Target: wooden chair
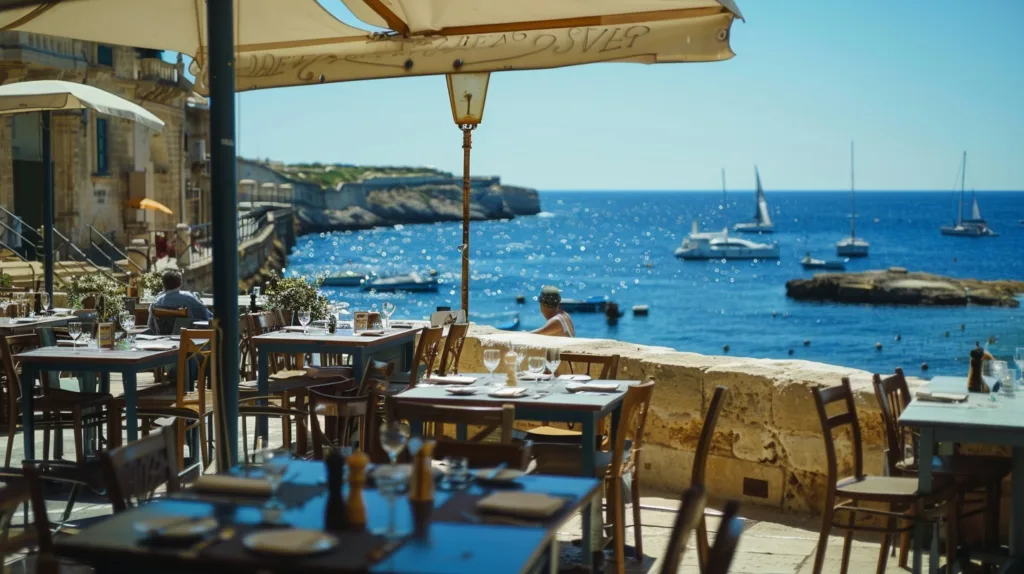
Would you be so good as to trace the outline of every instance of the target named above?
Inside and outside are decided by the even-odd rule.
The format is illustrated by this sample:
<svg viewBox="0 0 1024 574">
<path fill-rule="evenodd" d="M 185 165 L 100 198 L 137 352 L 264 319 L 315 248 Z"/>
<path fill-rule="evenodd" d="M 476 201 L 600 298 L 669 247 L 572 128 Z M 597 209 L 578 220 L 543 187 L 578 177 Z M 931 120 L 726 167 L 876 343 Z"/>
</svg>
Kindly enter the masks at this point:
<svg viewBox="0 0 1024 574">
<path fill-rule="evenodd" d="M 469 329 L 469 323 L 457 323 L 450 326 L 445 341 L 438 368 L 438 374 L 443 376 L 449 373 L 458 373 L 458 367 L 464 342 Z"/>
<path fill-rule="evenodd" d="M 188 319 L 188 308 L 182 308 L 172 309 L 155 307 L 151 306 L 150 311 L 154 318 L 157 326 L 157 334 L 162 335 L 170 335 L 174 332 L 175 325 L 179 319 Z"/>
<path fill-rule="evenodd" d="M 166 492 L 176 492 L 180 489 L 175 432 L 174 427 L 166 427 L 161 430 L 122 447 L 105 452 L 100 454 L 101 466 L 108 496 L 116 513 L 152 500 L 159 488 L 166 487 Z"/>
<path fill-rule="evenodd" d="M 529 466 L 533 444 L 528 441 L 524 443 L 484 443 L 465 441 L 456 441 L 443 439 L 438 441 L 433 454 L 434 459 L 443 459 L 447 457 L 465 457 L 468 461 L 471 468 L 492 468 L 503 464 L 510 468 L 526 471 Z"/>
<path fill-rule="evenodd" d="M 440 352 L 443 335 L 443 327 L 424 327 L 421 331 L 409 373 L 400 373 L 395 376 L 395 382 L 408 382 L 408 388 L 415 387 L 421 375 L 428 376 L 432 373 Z"/>
<path fill-rule="evenodd" d="M 370 360 L 364 371 L 363 379 L 357 388 L 348 381 L 329 382 L 307 387 L 309 411 L 312 421 L 314 453 L 312 458 L 320 459 L 326 454 L 324 449 L 328 447 L 345 447 L 358 448 L 369 454 L 373 452 L 377 428 L 372 424 L 376 419 L 375 415 L 384 408 L 379 393 L 386 391 L 393 366 L 390 362 Z M 324 426 L 320 425 L 320 417 L 324 418 Z"/>
<path fill-rule="evenodd" d="M 466 407 L 434 405 L 401 400 L 400 396 L 389 397 L 387 410 L 390 420 L 404 420 L 423 424 L 423 435 L 441 439 L 445 437 L 444 424 L 481 426 L 482 428 L 469 438 L 469 442 L 482 442 L 497 429 L 499 433 L 498 442 L 502 444 L 511 444 L 515 412 L 514 405 L 508 404 L 498 407 Z"/>
<path fill-rule="evenodd" d="M 81 462 L 85 461 L 84 432 L 86 428 L 107 427 L 109 446 L 120 445 L 121 429 L 120 402 L 108 393 L 86 393 L 60 389 L 51 385 L 48 371 L 40 371 L 41 382 L 38 395 L 33 397 L 33 411 L 43 416 L 36 428 L 44 431 L 44 459 L 49 450 L 51 431 L 61 432 L 65 428 L 72 428 L 74 436 L 76 461 Z M 0 336 L 0 348 L 7 385 L 7 420 L 8 432 L 5 462 L 5 468 L 10 466 L 17 425 L 20 418 L 21 384 L 19 367 L 14 357 L 20 353 L 39 348 L 41 344 L 38 332 L 29 334 Z"/>
<path fill-rule="evenodd" d="M 618 572 L 624 572 L 625 562 L 625 503 L 622 492 L 623 478 L 627 473 L 631 476 L 633 489 L 634 543 L 637 559 L 642 560 L 642 537 L 639 502 L 639 467 L 647 416 L 655 385 L 654 380 L 645 383 L 629 387 L 622 402 L 620 424 L 610 444 L 610 451 L 598 451 L 598 476 L 603 478 L 605 482 L 607 521 L 613 527 L 613 543 Z M 533 445 L 537 461 L 537 472 L 543 474 L 579 475 L 582 464 L 582 447 L 578 444 L 541 443 Z"/>
<path fill-rule="evenodd" d="M 706 502 L 706 493 L 704 487 L 698 483 L 692 483 L 689 489 L 684 491 L 682 499 L 672 530 L 668 545 L 662 560 L 662 566 L 660 574 L 677 574 L 683 557 L 684 550 L 691 534 L 704 519 L 704 513 Z"/>
<path fill-rule="evenodd" d="M 309 412 L 303 410 L 268 404 L 256 404 L 276 397 L 266 396 L 248 397 L 239 400 L 239 407 L 238 411 L 241 424 L 243 453 L 243 460 L 248 460 L 247 433 L 247 426 L 245 421 L 249 418 L 262 417 L 280 418 L 286 427 L 290 427 L 290 421 L 294 420 L 298 428 L 302 429 L 301 436 L 306 437 L 306 422 L 309 418 Z M 290 442 L 285 442 L 283 447 L 290 451 L 292 446 Z M 305 448 L 299 449 L 305 453 Z M 265 448 L 270 446 L 265 444 Z M 254 446 L 256 442 L 254 437 Z"/>
<path fill-rule="evenodd" d="M 137 402 L 139 411 L 147 419 L 170 417 L 175 419 L 177 447 L 176 461 L 178 468 L 184 468 L 184 449 L 185 433 L 196 428 L 199 434 L 199 453 L 203 469 L 210 464 L 209 442 L 207 435 L 207 422 L 212 419 L 214 408 L 212 390 L 207 388 L 214 364 L 212 359 L 219 352 L 214 329 L 184 329 L 180 333 L 177 367 L 177 385 L 153 387 L 139 391 Z M 194 390 L 190 390 L 190 367 L 193 363 L 198 367 Z"/>
<path fill-rule="evenodd" d="M 691 477 L 691 485 L 706 485 L 706 478 L 707 460 L 711 450 L 718 419 L 724 406 L 724 401 L 728 388 L 719 385 L 715 390 L 706 412 L 696 449 Z M 709 544 L 706 520 L 702 513 L 697 527 L 696 542 L 698 561 L 701 570 L 705 569 L 708 562 Z M 638 505 L 638 500 L 634 498 L 634 505 Z M 635 520 L 639 520 L 639 515 L 634 515 Z"/>
<path fill-rule="evenodd" d="M 42 482 L 35 468 L 28 464 L 23 470 L 22 478 L 8 481 L 7 485 L 0 491 L 0 564 L 4 564 L 8 555 L 12 552 L 34 547 L 38 549 L 36 556 L 36 574 L 57 574 L 60 570 L 60 562 L 54 551 L 53 538 L 48 517 Z M 32 509 L 32 524 L 29 524 L 28 513 L 24 515 L 21 531 L 12 535 L 11 528 L 13 518 L 19 508 L 27 508 L 30 504 Z"/>
<path fill-rule="evenodd" d="M 710 552 L 707 568 L 702 571 L 706 574 L 728 574 L 743 528 L 743 519 L 738 515 L 739 507 L 737 501 L 728 501 L 725 507 L 716 536 L 715 543 Z"/>
<path fill-rule="evenodd" d="M 946 502 L 946 509 L 938 509 L 946 514 L 947 540 L 955 540 L 956 524 L 956 507 L 950 501 L 950 489 L 943 487 L 941 481 L 936 481 L 936 492 L 931 496 L 919 494 L 917 478 L 873 476 L 864 474 L 861 432 L 849 379 L 843 377 L 841 386 L 811 389 L 823 431 L 827 463 L 827 488 L 825 506 L 813 569 L 814 574 L 821 574 L 829 533 L 834 527 L 845 531 L 841 568 L 841 574 L 847 574 L 851 544 L 854 531 L 879 532 L 883 534 L 876 572 L 884 574 L 892 535 L 910 531 L 915 520 L 924 520 L 935 524 L 934 539 L 938 538 L 937 524 L 942 515 L 928 505 L 937 502 Z M 852 434 L 854 475 L 838 480 L 838 466 L 833 432 L 847 426 Z M 856 524 L 859 514 L 887 519 L 885 527 Z M 947 562 L 952 565 L 955 554 L 955 544 L 947 544 Z M 864 502 L 886 504 L 887 510 L 859 507 Z M 836 520 L 836 513 L 847 513 L 848 520 L 842 524 Z M 841 411 L 830 415 L 828 408 Z M 908 525 L 900 526 L 901 521 Z"/>
<path fill-rule="evenodd" d="M 558 374 L 570 374 L 587 375 L 595 379 L 604 380 L 613 380 L 617 379 L 618 364 L 620 359 L 620 355 L 596 355 L 573 353 L 561 353 Z M 566 442 L 566 437 L 579 437 L 582 433 L 575 429 L 575 423 L 565 423 L 565 428 L 552 426 L 546 421 L 540 425 L 526 432 L 526 438 L 538 442 Z M 599 426 L 598 434 L 608 436 L 608 425 L 606 420 L 602 420 Z M 606 449 L 608 444 L 603 444 Z"/>
<path fill-rule="evenodd" d="M 958 511 L 959 520 L 981 513 L 985 515 L 985 545 L 991 548 L 998 546 L 1002 487 L 1002 482 L 1011 470 L 1011 459 L 1004 457 L 963 455 L 933 456 L 932 465 L 934 475 L 954 479 L 961 485 L 960 494 L 961 507 L 968 491 L 983 490 L 984 501 L 981 507 L 968 512 Z M 883 378 L 878 374 L 873 375 L 873 386 L 882 414 L 882 419 L 886 440 L 886 466 L 889 476 L 905 476 L 916 477 L 918 473 L 918 462 L 912 457 L 906 459 L 907 446 L 913 444 L 914 440 L 911 431 L 899 424 L 898 419 L 912 399 L 903 369 L 897 368 L 894 375 Z M 909 534 L 901 535 L 900 567 L 906 567 L 910 540 Z"/>
</svg>

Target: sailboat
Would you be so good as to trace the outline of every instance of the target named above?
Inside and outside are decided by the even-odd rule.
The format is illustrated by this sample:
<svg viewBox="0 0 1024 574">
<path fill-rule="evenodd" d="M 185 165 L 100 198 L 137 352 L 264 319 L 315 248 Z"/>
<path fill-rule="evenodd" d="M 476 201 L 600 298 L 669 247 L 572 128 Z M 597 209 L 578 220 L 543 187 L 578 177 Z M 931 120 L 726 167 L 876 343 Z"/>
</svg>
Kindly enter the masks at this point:
<svg viewBox="0 0 1024 574">
<path fill-rule="evenodd" d="M 850 224 L 850 236 L 842 239 L 836 245 L 836 252 L 839 257 L 868 257 L 869 245 L 867 241 L 857 237 L 855 233 L 855 221 L 856 217 L 855 204 L 855 198 L 854 159 L 854 145 L 851 141 L 850 152 L 851 176 L 851 188 L 850 199 L 851 203 Z"/>
<path fill-rule="evenodd" d="M 953 226 L 943 226 L 939 229 L 943 235 L 951 236 L 970 237 L 998 236 L 998 234 L 988 227 L 987 222 L 982 218 L 976 195 L 972 194 L 972 211 L 970 219 L 964 219 L 963 214 L 965 190 L 966 150 L 962 157 L 960 198 L 958 203 L 957 216 L 957 223 Z"/>
<path fill-rule="evenodd" d="M 728 208 L 728 203 L 726 189 L 726 181 L 725 170 L 723 167 L 721 171 L 722 187 L 723 198 L 722 205 L 723 210 Z"/>
<path fill-rule="evenodd" d="M 770 233 L 774 232 L 774 226 L 772 222 L 758 171 L 755 165 L 756 189 L 756 193 L 755 212 L 753 221 L 738 223 L 733 226 L 733 230 L 737 232 L 758 233 Z"/>
</svg>

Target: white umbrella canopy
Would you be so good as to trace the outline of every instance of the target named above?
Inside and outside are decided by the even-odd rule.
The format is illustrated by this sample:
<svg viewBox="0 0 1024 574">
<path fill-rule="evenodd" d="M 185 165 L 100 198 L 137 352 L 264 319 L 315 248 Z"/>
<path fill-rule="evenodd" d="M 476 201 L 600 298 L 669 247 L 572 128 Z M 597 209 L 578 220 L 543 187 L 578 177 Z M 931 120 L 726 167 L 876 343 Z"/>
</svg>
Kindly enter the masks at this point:
<svg viewBox="0 0 1024 574">
<path fill-rule="evenodd" d="M 734 56 L 729 44 L 731 24 L 740 14 L 732 0 L 428 0 L 344 0 L 347 7 L 367 24 L 388 29 L 395 33 L 367 32 L 338 21 L 315 0 L 237 0 L 235 14 L 236 44 L 236 88 L 240 91 L 265 88 L 371 79 L 469 72 L 542 69 L 602 62 L 662 63 L 721 61 Z M 205 2 L 199 0 L 66 0 L 0 11 L 0 29 L 33 32 L 115 44 L 178 51 L 195 57 L 192 68 L 198 92 L 207 94 Z"/>
<path fill-rule="evenodd" d="M 103 114 L 135 121 L 155 131 L 161 131 L 164 125 L 163 121 L 141 106 L 98 88 L 82 84 L 56 80 L 35 81 L 21 82 L 0 86 L 0 114 L 24 113 L 29 112 L 90 109 Z"/>
</svg>

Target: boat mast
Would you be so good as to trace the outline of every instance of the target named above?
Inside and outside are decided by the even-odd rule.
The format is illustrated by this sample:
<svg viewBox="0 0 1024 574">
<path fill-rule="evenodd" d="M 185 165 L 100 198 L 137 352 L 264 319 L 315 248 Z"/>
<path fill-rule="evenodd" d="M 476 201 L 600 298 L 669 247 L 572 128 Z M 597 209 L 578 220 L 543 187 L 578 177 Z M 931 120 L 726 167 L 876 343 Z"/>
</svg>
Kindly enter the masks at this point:
<svg viewBox="0 0 1024 574">
<path fill-rule="evenodd" d="M 855 219 L 856 215 L 855 208 L 854 190 L 855 186 L 854 173 L 854 144 L 851 140 L 850 151 L 850 160 L 851 190 L 850 199 L 851 203 L 850 226 L 851 240 L 855 238 Z"/>
<path fill-rule="evenodd" d="M 958 213 L 957 226 L 961 228 L 963 220 L 963 208 L 965 189 L 966 154 L 965 150 L 962 157 L 961 180 L 961 190 L 958 209 Z"/>
<path fill-rule="evenodd" d="M 722 183 L 723 201 L 723 209 L 727 207 L 726 184 L 725 171 L 722 167 L 721 174 Z"/>
</svg>

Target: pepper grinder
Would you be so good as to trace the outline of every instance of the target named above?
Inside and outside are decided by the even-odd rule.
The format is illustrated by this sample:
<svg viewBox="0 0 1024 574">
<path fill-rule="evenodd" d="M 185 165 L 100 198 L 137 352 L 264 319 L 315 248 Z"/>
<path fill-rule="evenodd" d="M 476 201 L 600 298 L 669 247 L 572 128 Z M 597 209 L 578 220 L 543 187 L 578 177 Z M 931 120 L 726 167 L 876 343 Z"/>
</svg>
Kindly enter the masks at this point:
<svg viewBox="0 0 1024 574">
<path fill-rule="evenodd" d="M 349 529 L 362 530 L 366 528 L 367 515 L 363 495 L 363 490 L 366 480 L 367 467 L 369 460 L 366 454 L 361 452 L 357 452 L 348 458 L 349 472 L 349 490 L 347 502 L 347 512 Z"/>
<path fill-rule="evenodd" d="M 503 361 L 506 369 L 506 380 L 507 386 L 512 387 L 517 386 L 516 371 L 516 361 L 517 357 L 515 351 L 511 350 L 505 354 Z"/>
<path fill-rule="evenodd" d="M 413 519 L 414 529 L 413 533 L 416 538 L 423 539 L 428 536 L 434 502 L 435 489 L 432 467 L 432 457 L 437 442 L 430 440 L 423 440 L 414 456 L 413 467 L 408 498 Z"/>
<path fill-rule="evenodd" d="M 326 467 L 327 475 L 328 497 L 325 509 L 325 529 L 329 531 L 339 531 L 348 527 L 348 518 L 346 504 L 342 493 L 345 458 L 339 449 L 331 449 L 325 458 L 324 462 Z"/>
</svg>

